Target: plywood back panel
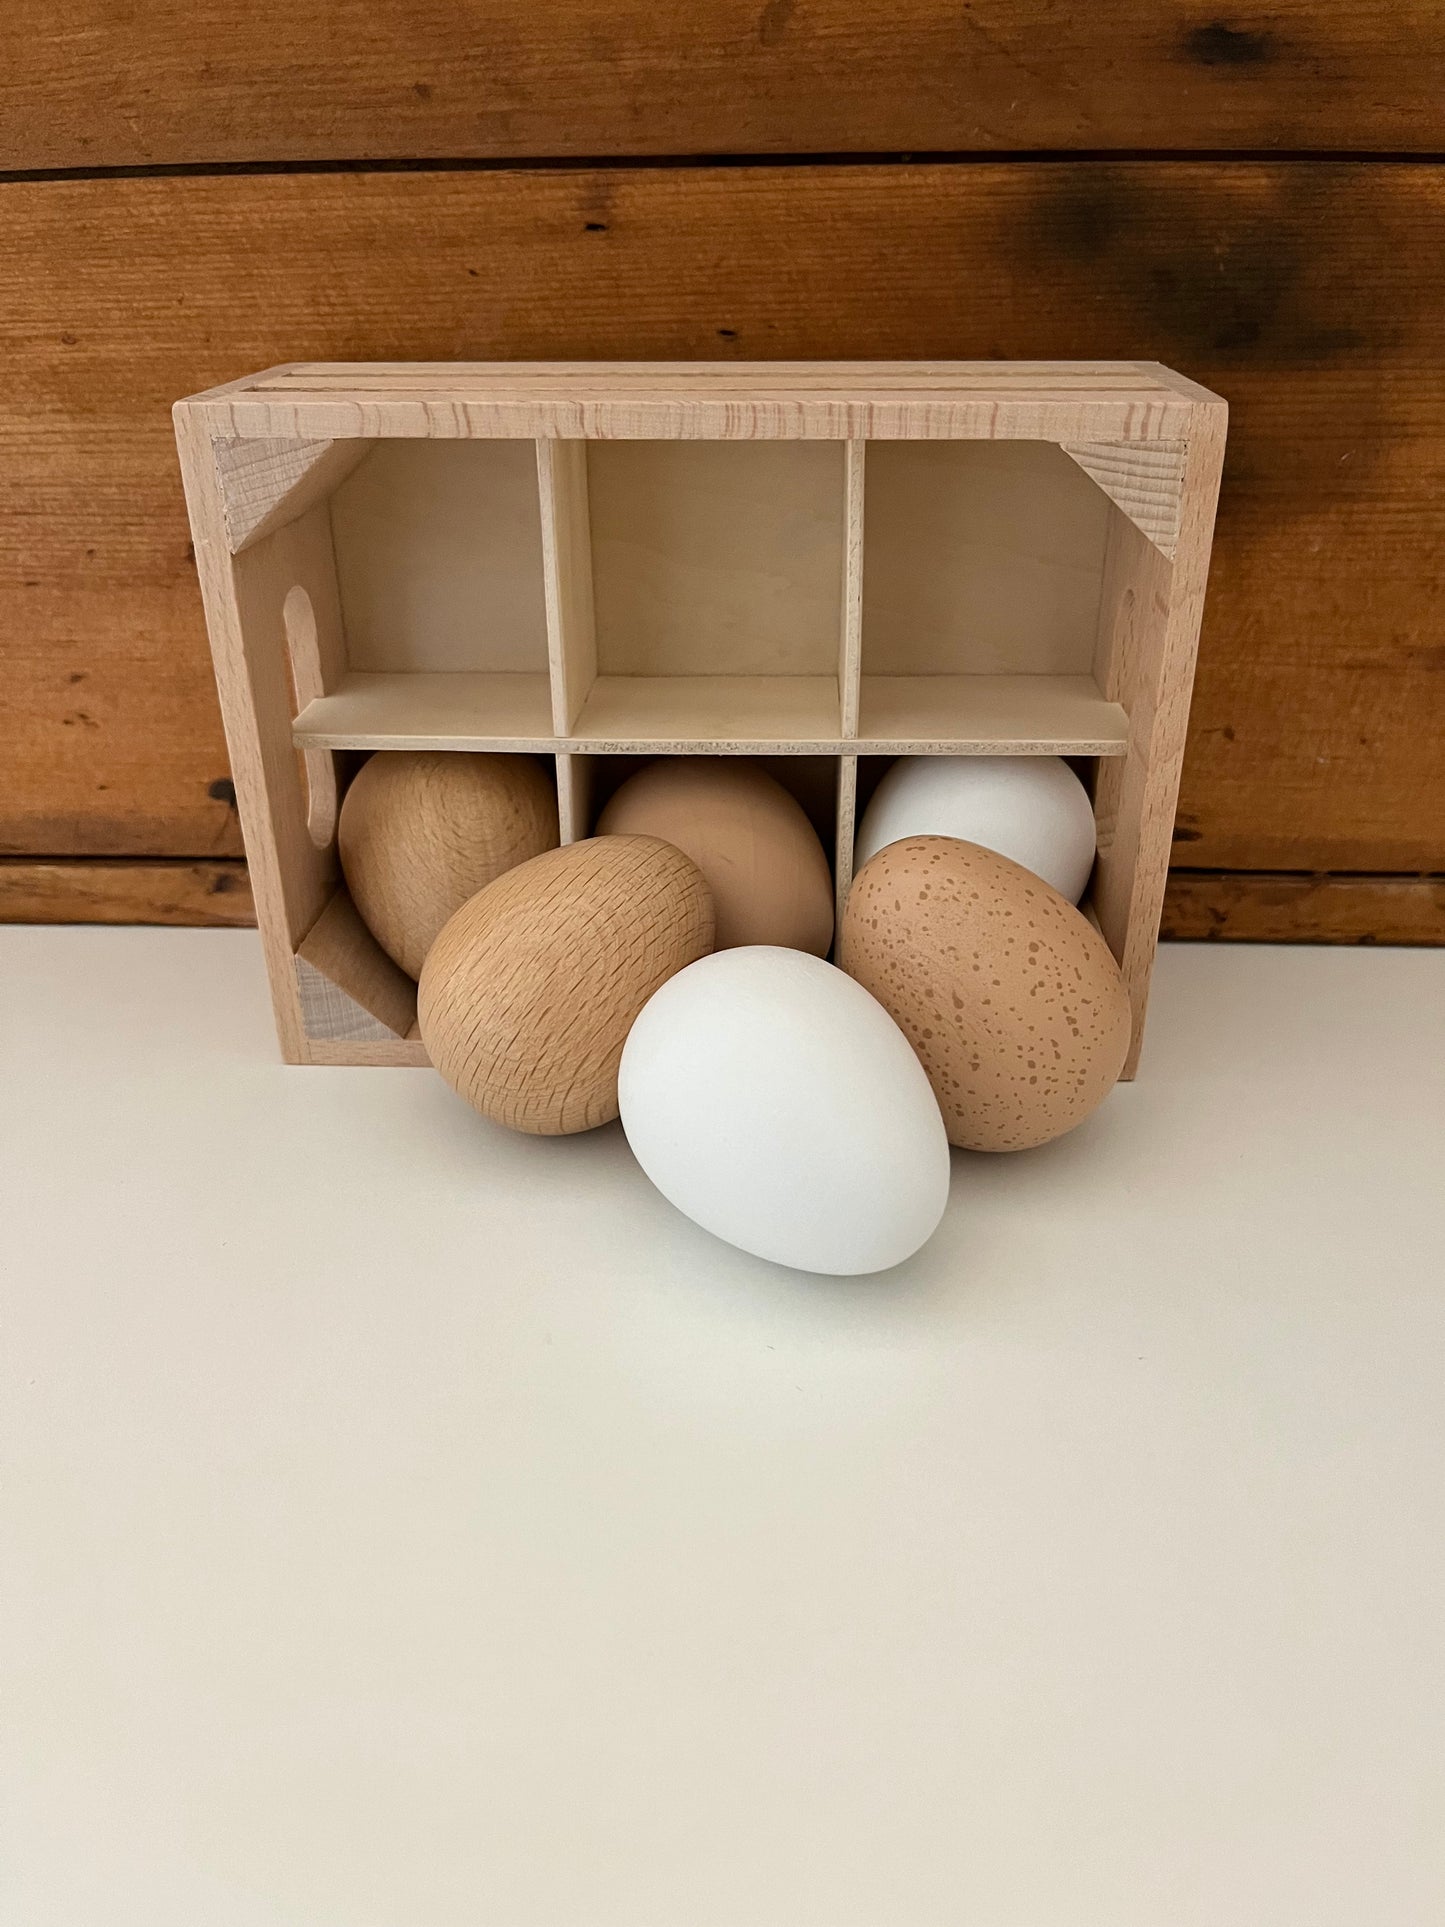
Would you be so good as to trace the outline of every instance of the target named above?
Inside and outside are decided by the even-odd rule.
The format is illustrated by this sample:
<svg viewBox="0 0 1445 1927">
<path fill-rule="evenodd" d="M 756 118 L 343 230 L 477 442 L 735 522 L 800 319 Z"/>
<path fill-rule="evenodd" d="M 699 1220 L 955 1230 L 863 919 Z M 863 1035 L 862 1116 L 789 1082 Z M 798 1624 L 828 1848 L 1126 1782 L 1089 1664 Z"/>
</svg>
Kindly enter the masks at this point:
<svg viewBox="0 0 1445 1927">
<path fill-rule="evenodd" d="M 547 671 L 547 644 L 535 446 L 529 441 L 391 441 L 381 441 L 332 497 L 332 525 L 351 668 L 360 670 Z"/>
<path fill-rule="evenodd" d="M 591 445 L 588 454 L 598 671 L 611 675 L 722 674 L 829 675 L 837 674 L 842 607 L 845 530 L 844 447 L 836 442 L 712 443 L 613 442 Z"/>
<path fill-rule="evenodd" d="M 865 495 L 862 656 L 864 674 L 917 675 L 948 673 L 1083 673 L 1091 666 L 1108 522 L 1114 511 L 1104 493 L 1056 445 L 1029 442 L 877 443 L 868 444 Z"/>
</svg>

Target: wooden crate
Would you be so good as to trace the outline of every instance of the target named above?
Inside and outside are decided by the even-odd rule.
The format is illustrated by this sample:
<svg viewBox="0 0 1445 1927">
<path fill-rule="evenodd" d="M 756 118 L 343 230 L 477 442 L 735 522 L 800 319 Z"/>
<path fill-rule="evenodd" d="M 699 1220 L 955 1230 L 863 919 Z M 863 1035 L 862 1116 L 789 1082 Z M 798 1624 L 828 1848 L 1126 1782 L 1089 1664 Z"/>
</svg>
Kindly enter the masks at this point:
<svg viewBox="0 0 1445 1927">
<path fill-rule="evenodd" d="M 1225 435 L 1225 403 L 1156 363 L 300 364 L 274 369 L 176 404 L 176 428 L 222 708 L 282 1047 L 288 1062 L 327 1064 L 424 1064 L 412 986 L 365 932 L 340 882 L 334 844 L 338 789 L 357 753 L 379 749 L 528 750 L 555 757 L 563 841 L 582 838 L 631 758 L 683 752 L 767 756 L 829 832 L 840 904 L 851 880 L 854 820 L 884 759 L 901 754 L 1053 754 L 1087 760 L 1098 824 L 1099 856 L 1086 902 L 1125 972 L 1136 1016 L 1127 1076 L 1137 1061 L 1165 881 Z"/>
</svg>

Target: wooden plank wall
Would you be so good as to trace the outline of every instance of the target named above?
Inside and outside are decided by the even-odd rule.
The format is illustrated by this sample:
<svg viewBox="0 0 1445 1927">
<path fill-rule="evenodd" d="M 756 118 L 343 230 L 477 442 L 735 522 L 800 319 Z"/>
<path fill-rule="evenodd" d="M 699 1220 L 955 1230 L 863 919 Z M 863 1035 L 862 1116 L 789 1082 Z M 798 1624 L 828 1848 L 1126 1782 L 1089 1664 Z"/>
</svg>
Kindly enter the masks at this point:
<svg viewBox="0 0 1445 1927">
<path fill-rule="evenodd" d="M 238 921 L 248 902 L 167 414 L 173 398 L 254 368 L 290 359 L 600 356 L 1142 356 L 1174 363 L 1230 398 L 1231 442 L 1179 822 L 1169 925 L 1181 935 L 1445 941 L 1445 129 L 1445 15 L 1424 0 L 1285 0 L 1237 17 L 1175 0 L 1062 9 L 1046 0 L 733 0 L 627 9 L 593 0 L 307 0 L 224 9 L 214 1 L 9 0 L 0 29 L 0 916 Z"/>
</svg>

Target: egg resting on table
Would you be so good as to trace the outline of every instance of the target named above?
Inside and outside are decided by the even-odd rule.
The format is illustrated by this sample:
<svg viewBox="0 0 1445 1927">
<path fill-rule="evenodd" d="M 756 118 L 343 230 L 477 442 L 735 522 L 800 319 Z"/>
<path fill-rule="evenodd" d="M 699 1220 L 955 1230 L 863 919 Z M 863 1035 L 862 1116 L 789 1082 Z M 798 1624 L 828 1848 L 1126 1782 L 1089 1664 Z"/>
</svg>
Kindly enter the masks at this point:
<svg viewBox="0 0 1445 1927">
<path fill-rule="evenodd" d="M 754 1255 L 803 1270 L 852 1276 L 889 1268 L 914 1253 L 935 1230 L 947 1202 L 950 1174 L 948 1146 L 937 1102 L 906 1038 L 878 1003 L 836 967 L 797 950 L 750 945 L 716 953 L 678 973 L 657 991 L 634 1024 L 623 1052 L 618 1089 L 624 1130 L 644 1172 L 677 1208 L 713 1234 Z"/>
<path fill-rule="evenodd" d="M 454 1089 L 484 1115 L 524 1132 L 557 1136 L 589 1129 L 618 1116 L 617 1068 L 628 1031 L 647 1000 L 671 975 L 712 948 L 713 912 L 707 884 L 690 859 L 655 837 L 610 835 L 552 850 L 508 871 L 468 901 L 443 927 L 423 966 L 418 995 L 419 1030 L 433 1063 Z"/>
<path fill-rule="evenodd" d="M 990 850 L 951 838 L 920 836 L 889 844 L 866 864 L 852 884 L 840 928 L 839 964 L 884 1004 L 913 1044 L 938 1099 L 951 1143 L 970 1149 L 1001 1151 L 1038 1146 L 1074 1127 L 1100 1103 L 1122 1071 L 1132 1032 L 1130 1002 L 1119 968 L 1098 930 L 1072 905 L 1033 873 Z"/>
</svg>

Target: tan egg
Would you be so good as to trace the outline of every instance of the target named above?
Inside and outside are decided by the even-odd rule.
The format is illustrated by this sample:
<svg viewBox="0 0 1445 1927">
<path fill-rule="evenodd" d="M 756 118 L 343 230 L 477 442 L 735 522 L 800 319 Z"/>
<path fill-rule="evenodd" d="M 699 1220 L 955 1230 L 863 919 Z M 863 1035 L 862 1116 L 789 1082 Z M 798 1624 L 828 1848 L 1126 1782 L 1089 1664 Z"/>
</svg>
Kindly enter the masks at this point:
<svg viewBox="0 0 1445 1927">
<path fill-rule="evenodd" d="M 337 829 L 341 866 L 358 912 L 386 953 L 409 975 L 418 977 L 429 947 L 448 918 L 480 889 L 516 865 L 558 845 L 558 809 L 554 780 L 539 759 L 523 755 L 428 752 L 377 752 L 362 767 L 346 792 Z"/>
<path fill-rule="evenodd" d="M 431 949 L 422 972 L 417 1006 L 421 1035 L 436 1068 L 481 1113 L 521 1131 L 556 1136 L 586 1130 L 618 1116 L 618 1066 L 629 1029 L 647 1000 L 669 977 L 712 950 L 713 912 L 708 886 L 697 867 L 678 850 L 651 836 L 616 836 L 591 839 L 537 856 L 489 884 L 449 920 Z"/>
<path fill-rule="evenodd" d="M 744 945 L 777 945 L 826 956 L 833 936 L 833 887 L 828 860 L 817 834 L 799 802 L 767 772 L 744 759 L 714 758 L 660 758 L 624 782 L 600 814 L 598 834 L 639 833 L 659 837 L 687 853 L 706 877 L 715 905 L 717 950 Z"/>
<path fill-rule="evenodd" d="M 1037 876 L 990 850 L 947 837 L 915 836 L 893 843 L 869 860 L 852 885 L 841 923 L 839 964 L 883 1004 L 911 1041 L 932 1083 L 952 1144 L 975 1150 L 1016 1150 L 1043 1144 L 1082 1122 L 1115 1084 L 1125 1061 L 1131 1030 L 1130 1002 L 1119 968 L 1099 933 L 1075 907 Z"/>
</svg>

